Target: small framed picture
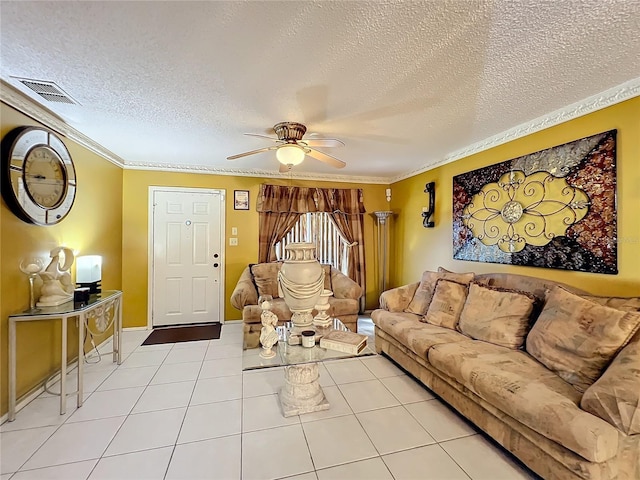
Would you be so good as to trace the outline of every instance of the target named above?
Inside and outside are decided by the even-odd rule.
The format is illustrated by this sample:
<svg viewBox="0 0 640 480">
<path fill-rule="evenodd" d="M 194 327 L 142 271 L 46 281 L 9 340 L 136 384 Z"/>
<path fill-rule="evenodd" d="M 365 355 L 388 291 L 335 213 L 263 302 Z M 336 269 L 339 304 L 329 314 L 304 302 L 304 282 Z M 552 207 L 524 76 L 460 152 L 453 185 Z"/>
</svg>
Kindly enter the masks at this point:
<svg viewBox="0 0 640 480">
<path fill-rule="evenodd" d="M 249 210 L 249 190 L 234 190 L 234 210 Z"/>
</svg>

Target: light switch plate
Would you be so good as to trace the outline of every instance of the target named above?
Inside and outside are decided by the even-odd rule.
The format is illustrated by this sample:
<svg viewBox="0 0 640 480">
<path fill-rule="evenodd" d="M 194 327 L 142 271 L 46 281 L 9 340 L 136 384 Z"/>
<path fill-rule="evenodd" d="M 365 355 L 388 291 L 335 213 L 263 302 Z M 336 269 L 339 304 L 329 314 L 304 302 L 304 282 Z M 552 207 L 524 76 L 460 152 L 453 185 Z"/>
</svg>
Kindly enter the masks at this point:
<svg viewBox="0 0 640 480">
<path fill-rule="evenodd" d="M 231 233 L 234 237 L 235 236 L 238 234 L 238 230 L 237 227 L 232 227 L 231 229 Z"/>
</svg>

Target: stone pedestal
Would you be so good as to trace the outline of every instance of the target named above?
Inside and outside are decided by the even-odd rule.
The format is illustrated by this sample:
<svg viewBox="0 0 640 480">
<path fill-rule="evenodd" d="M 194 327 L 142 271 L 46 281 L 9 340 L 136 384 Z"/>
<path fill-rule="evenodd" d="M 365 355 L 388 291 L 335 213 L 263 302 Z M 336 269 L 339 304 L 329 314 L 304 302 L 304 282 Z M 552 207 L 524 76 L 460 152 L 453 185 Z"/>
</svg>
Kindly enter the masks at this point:
<svg viewBox="0 0 640 480">
<path fill-rule="evenodd" d="M 329 409 L 329 404 L 319 384 L 318 363 L 309 363 L 300 365 L 288 366 L 285 369 L 285 384 L 279 393 L 280 400 L 284 417 L 289 417 L 306 413 L 310 413 Z"/>
</svg>

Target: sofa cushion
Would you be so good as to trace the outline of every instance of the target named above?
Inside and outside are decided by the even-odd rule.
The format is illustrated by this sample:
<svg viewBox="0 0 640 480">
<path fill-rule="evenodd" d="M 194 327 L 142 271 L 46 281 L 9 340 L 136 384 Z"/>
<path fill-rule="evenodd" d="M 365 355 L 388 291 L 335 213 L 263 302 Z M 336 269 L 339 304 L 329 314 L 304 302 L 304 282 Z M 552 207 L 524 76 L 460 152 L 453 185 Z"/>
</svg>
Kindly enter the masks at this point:
<svg viewBox="0 0 640 480">
<path fill-rule="evenodd" d="M 618 449 L 618 432 L 611 425 L 599 418 L 579 409 L 580 393 L 549 370 L 529 356 L 526 352 L 514 350 L 479 341 L 470 341 L 435 345 L 428 352 L 429 363 L 466 387 L 498 409 L 544 436 L 564 446 L 589 461 L 602 462 L 614 456 Z"/>
<path fill-rule="evenodd" d="M 330 316 L 339 318 L 345 315 L 352 315 L 353 313 L 358 311 L 359 304 L 358 300 L 349 298 L 341 299 L 330 297 L 329 299 L 330 309 L 327 311 Z"/>
<path fill-rule="evenodd" d="M 469 288 L 469 292 L 460 317 L 458 328 L 461 332 L 475 339 L 492 343 L 513 349 L 518 349 L 522 347 L 529 328 L 530 319 L 536 299 L 532 294 L 515 290 L 490 287 L 472 283 Z"/>
<path fill-rule="evenodd" d="M 404 311 L 409 313 L 413 313 L 419 315 L 425 315 L 433 296 L 436 283 L 441 278 L 454 281 L 465 284 L 469 284 L 474 278 L 474 273 L 466 273 L 460 274 L 446 271 L 440 267 L 443 271 L 436 272 L 426 271 L 423 273 L 421 281 L 406 309 Z"/>
<path fill-rule="evenodd" d="M 282 262 L 273 262 L 271 263 L 266 263 L 252 264 L 250 267 L 254 282 L 259 296 L 266 295 L 271 295 L 274 299 L 279 297 L 277 277 L 282 265 Z"/>
<path fill-rule="evenodd" d="M 598 378 L 609 363 L 640 327 L 640 313 L 623 311 L 601 305 L 569 292 L 561 287 L 555 287 L 548 296 L 544 309 L 527 337 L 526 348 L 529 353 L 582 393 Z"/>
<path fill-rule="evenodd" d="M 640 335 L 621 351 L 614 359 L 611 364 L 597 381 L 586 390 L 581 400 L 581 408 L 602 418 L 628 435 L 640 434 Z"/>
<path fill-rule="evenodd" d="M 453 330 L 435 326 L 425 323 L 420 322 L 419 317 L 414 314 L 403 312 L 392 313 L 379 309 L 372 312 L 371 316 L 377 328 L 382 330 L 403 344 L 417 355 L 426 359 L 428 350 L 434 345 L 442 343 L 471 341 L 469 338 Z"/>
<path fill-rule="evenodd" d="M 458 322 L 466 300 L 468 289 L 467 285 L 449 280 L 441 279 L 437 281 L 434 291 L 434 294 L 424 319 L 427 323 L 452 329 L 456 329 Z"/>
</svg>

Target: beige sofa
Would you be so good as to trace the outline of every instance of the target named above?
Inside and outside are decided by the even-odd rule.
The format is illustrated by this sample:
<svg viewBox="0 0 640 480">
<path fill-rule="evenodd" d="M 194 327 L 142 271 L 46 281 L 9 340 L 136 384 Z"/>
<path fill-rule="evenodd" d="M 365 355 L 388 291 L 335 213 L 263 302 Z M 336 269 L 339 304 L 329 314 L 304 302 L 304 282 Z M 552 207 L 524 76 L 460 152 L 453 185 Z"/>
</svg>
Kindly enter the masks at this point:
<svg viewBox="0 0 640 480">
<path fill-rule="evenodd" d="M 233 306 L 242 312 L 246 341 L 252 339 L 258 343 L 261 326 L 261 310 L 258 304 L 259 295 L 267 294 L 273 296 L 272 310 L 278 317 L 281 324 L 291 319 L 292 314 L 283 299 L 279 296 L 277 278 L 278 273 L 282 264 L 281 262 L 250 264 L 242 273 L 232 294 L 230 301 Z M 325 274 L 325 281 L 324 288 L 333 291 L 333 296 L 329 298 L 330 309 L 326 312 L 331 316 L 338 318 L 352 331 L 357 331 L 357 325 L 359 306 L 359 299 L 362 294 L 362 288 L 354 281 L 333 267 L 324 264 Z M 257 344 L 247 347 L 255 347 Z M 314 310 L 313 314 L 318 313 Z"/>
<path fill-rule="evenodd" d="M 372 313 L 377 351 L 387 355 L 538 474 L 547 479 L 640 480 L 640 298 L 615 298 L 593 297 L 580 290 L 537 278 L 508 274 L 461 275 L 441 270 L 437 272 L 425 272 L 421 281 L 383 292 L 379 308 Z"/>
</svg>

